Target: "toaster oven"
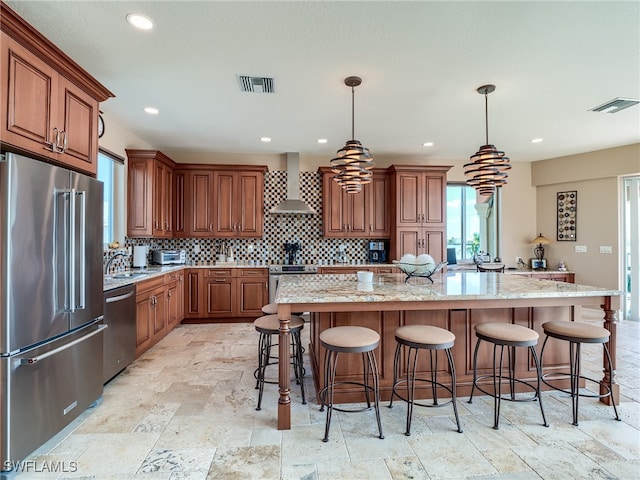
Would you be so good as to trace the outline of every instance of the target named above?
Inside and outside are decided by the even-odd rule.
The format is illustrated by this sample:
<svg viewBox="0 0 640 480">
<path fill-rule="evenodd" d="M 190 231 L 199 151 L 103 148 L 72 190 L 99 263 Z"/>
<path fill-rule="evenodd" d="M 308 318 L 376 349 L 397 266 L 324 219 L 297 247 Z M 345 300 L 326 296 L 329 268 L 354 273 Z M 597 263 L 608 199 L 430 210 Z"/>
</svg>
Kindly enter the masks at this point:
<svg viewBox="0 0 640 480">
<path fill-rule="evenodd" d="M 182 264 L 186 263 L 186 250 L 153 250 L 152 253 L 152 257 L 151 259 L 152 263 L 161 265 Z"/>
</svg>

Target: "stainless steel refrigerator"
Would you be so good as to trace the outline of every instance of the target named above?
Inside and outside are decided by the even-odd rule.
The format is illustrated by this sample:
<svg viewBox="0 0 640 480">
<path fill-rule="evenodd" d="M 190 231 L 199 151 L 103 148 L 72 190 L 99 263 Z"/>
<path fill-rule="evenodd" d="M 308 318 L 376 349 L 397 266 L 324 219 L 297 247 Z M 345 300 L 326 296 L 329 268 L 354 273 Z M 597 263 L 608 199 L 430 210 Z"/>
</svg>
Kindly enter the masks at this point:
<svg viewBox="0 0 640 480">
<path fill-rule="evenodd" d="M 103 290 L 102 255 L 103 184 L 95 179 L 33 159 L 9 153 L 0 157 L 0 461 L 0 471 L 14 470 L 19 462 L 61 430 L 102 395 L 103 338 L 102 329 Z"/>
</svg>

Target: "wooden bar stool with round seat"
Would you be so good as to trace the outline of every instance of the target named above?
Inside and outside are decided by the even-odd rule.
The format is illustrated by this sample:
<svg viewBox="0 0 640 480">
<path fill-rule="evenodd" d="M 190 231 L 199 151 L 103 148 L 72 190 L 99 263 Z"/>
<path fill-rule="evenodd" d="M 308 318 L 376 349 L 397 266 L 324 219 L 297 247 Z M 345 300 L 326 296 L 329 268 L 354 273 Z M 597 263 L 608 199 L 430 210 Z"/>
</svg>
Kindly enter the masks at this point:
<svg viewBox="0 0 640 480">
<path fill-rule="evenodd" d="M 261 316 L 254 321 L 254 326 L 256 330 L 260 334 L 258 346 L 258 367 L 254 372 L 254 376 L 257 380 L 256 387 L 259 391 L 258 402 L 256 410 L 261 410 L 261 405 L 265 383 L 278 384 L 277 380 L 265 380 L 265 374 L 266 368 L 270 365 L 278 365 L 278 355 L 271 355 L 271 351 L 272 347 L 276 347 L 278 343 L 272 343 L 272 337 L 279 335 L 280 322 L 276 314 Z M 291 347 L 292 347 L 291 362 L 293 366 L 296 382 L 301 388 L 302 403 L 306 404 L 304 385 L 304 380 L 305 370 L 303 364 L 303 356 L 304 350 L 301 344 L 301 331 L 304 326 L 304 320 L 297 316 L 292 315 L 290 321 Z"/>
<path fill-rule="evenodd" d="M 475 330 L 477 338 L 473 361 L 473 383 L 469 403 L 472 403 L 473 395 L 476 388 L 485 394 L 494 397 L 494 429 L 498 429 L 501 399 L 517 402 L 528 401 L 538 401 L 540 406 L 544 426 L 548 426 L 545 415 L 540 394 L 541 376 L 541 366 L 535 348 L 538 342 L 539 334 L 532 329 L 523 326 L 507 323 L 482 323 L 475 326 Z M 535 363 L 537 381 L 535 385 L 525 380 L 515 378 L 516 352 L 517 347 L 528 347 Z M 478 352 L 481 341 L 485 341 L 493 344 L 493 360 L 492 375 L 477 376 L 477 360 Z M 516 383 L 532 389 L 535 393 L 533 397 L 517 398 L 515 389 Z M 491 378 L 493 382 L 493 389 L 490 393 L 478 382 L 485 378 Z M 507 346 L 508 374 L 503 376 L 503 359 L 505 346 Z M 509 396 L 502 396 L 502 386 L 503 380 L 507 380 L 509 387 Z M 495 357 L 499 346 L 500 351 L 499 360 Z"/>
<path fill-rule="evenodd" d="M 330 425 L 333 410 L 350 413 L 360 412 L 375 409 L 380 440 L 384 438 L 382 430 L 379 407 L 379 383 L 378 370 L 374 350 L 378 347 L 380 340 L 380 335 L 372 329 L 356 326 L 340 326 L 327 329 L 320 333 L 320 343 L 325 348 L 324 375 L 324 386 L 319 393 L 321 404 L 320 412 L 327 406 L 324 442 L 328 441 Z M 336 370 L 339 353 L 361 353 L 363 363 L 363 382 L 349 381 L 336 381 Z M 334 390 L 340 385 L 354 385 L 363 387 L 367 406 L 362 408 L 348 409 L 334 406 Z M 371 399 L 373 395 L 373 408 Z"/>
<path fill-rule="evenodd" d="M 603 398 L 610 397 L 616 420 L 620 420 L 614 398 L 612 394 L 612 381 L 613 375 L 611 358 L 607 344 L 609 340 L 610 332 L 606 328 L 581 322 L 564 321 L 545 322 L 542 326 L 546 336 L 542 347 L 541 356 L 542 363 L 545 348 L 550 337 L 569 342 L 569 373 L 557 372 L 551 372 L 542 376 L 542 382 L 554 389 L 568 394 L 572 397 L 573 425 L 578 425 L 578 415 L 579 397 Z M 582 343 L 602 344 L 607 361 L 606 369 L 608 370 L 608 385 L 594 379 L 581 375 L 580 349 Z M 580 380 L 598 383 L 604 391 L 603 393 L 580 392 L 579 386 Z M 570 385 L 570 391 L 550 383 L 563 379 L 569 379 Z"/>
<path fill-rule="evenodd" d="M 455 367 L 451 352 L 456 336 L 448 330 L 434 326 L 422 325 L 409 325 L 400 327 L 395 330 L 395 337 L 397 344 L 394 359 L 394 380 L 389 408 L 392 408 L 394 395 L 407 403 L 407 414 L 405 435 L 409 436 L 414 405 L 429 407 L 441 407 L 452 403 L 458 432 L 462 433 L 458 413 L 456 399 L 456 386 Z M 439 350 L 443 350 L 448 361 L 451 378 L 451 387 L 447 386 L 437 381 L 437 359 Z M 416 378 L 416 369 L 418 357 L 420 350 L 429 350 L 431 379 Z M 415 382 L 423 382 L 431 385 L 433 404 L 420 403 L 415 401 Z M 405 367 L 406 371 L 406 378 L 398 379 L 401 373 L 402 364 L 400 358 L 403 346 L 408 348 Z M 438 404 L 438 387 L 448 391 L 451 396 L 451 400 Z M 406 384 L 406 396 L 404 397 L 396 391 L 401 384 Z"/>
</svg>

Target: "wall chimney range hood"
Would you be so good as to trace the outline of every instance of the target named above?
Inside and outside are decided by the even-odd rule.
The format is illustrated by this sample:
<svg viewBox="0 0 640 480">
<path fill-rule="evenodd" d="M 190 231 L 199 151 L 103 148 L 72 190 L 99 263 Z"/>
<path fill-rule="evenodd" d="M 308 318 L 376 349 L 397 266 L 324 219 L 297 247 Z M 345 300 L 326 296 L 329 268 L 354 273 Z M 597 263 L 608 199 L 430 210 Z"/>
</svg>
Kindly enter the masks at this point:
<svg viewBox="0 0 640 480">
<path fill-rule="evenodd" d="M 317 213 L 316 210 L 300 200 L 300 182 L 299 153 L 295 152 L 286 152 L 287 172 L 287 199 L 279 204 L 270 211 L 271 214 L 301 214 L 312 215 Z"/>
</svg>

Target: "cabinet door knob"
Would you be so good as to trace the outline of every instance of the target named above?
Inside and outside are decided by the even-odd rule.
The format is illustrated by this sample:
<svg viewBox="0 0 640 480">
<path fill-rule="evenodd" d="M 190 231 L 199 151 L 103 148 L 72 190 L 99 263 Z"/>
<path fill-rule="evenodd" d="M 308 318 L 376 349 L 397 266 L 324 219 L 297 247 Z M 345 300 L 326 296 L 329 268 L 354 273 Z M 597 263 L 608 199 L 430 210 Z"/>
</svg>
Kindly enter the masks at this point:
<svg viewBox="0 0 640 480">
<path fill-rule="evenodd" d="M 208 228 L 210 232 L 211 231 L 214 229 L 212 227 L 212 223 L 210 223 Z"/>
</svg>

